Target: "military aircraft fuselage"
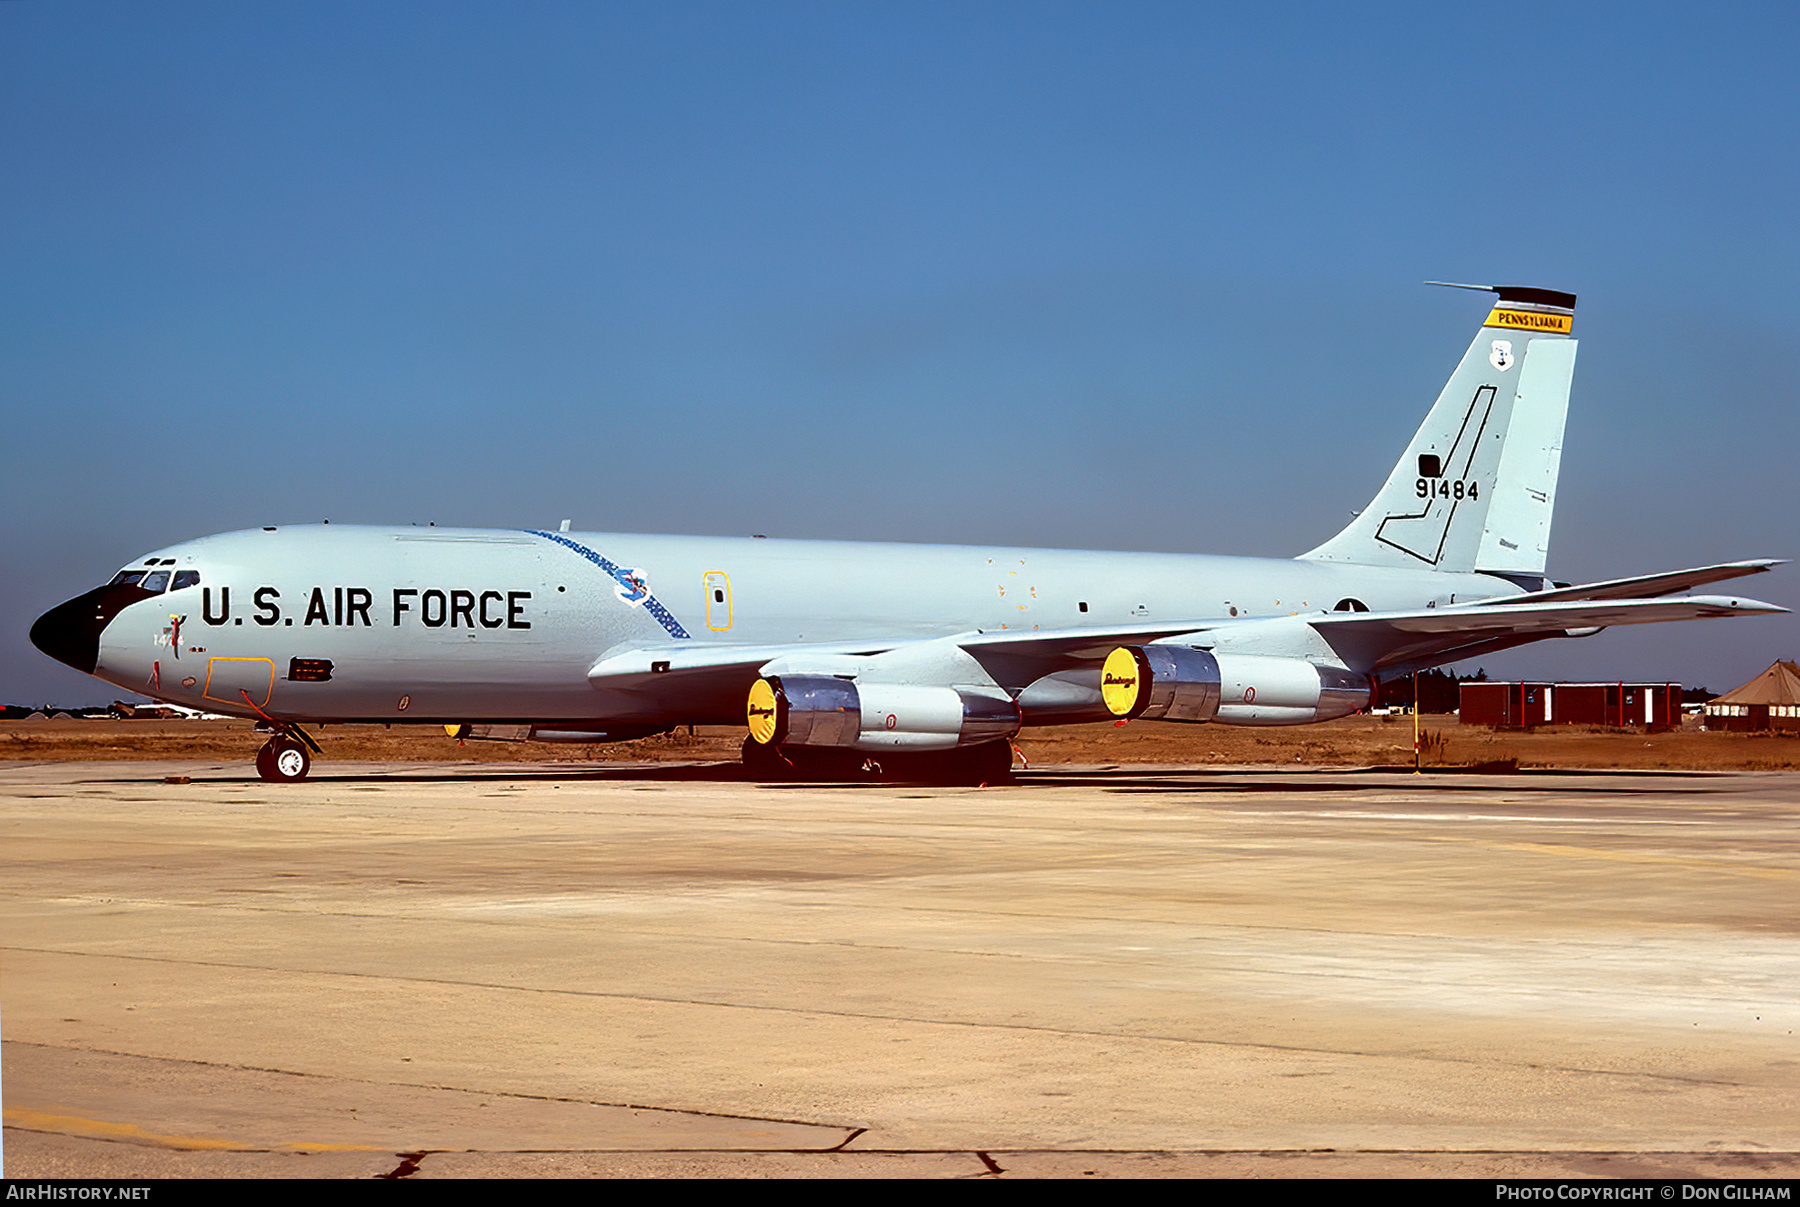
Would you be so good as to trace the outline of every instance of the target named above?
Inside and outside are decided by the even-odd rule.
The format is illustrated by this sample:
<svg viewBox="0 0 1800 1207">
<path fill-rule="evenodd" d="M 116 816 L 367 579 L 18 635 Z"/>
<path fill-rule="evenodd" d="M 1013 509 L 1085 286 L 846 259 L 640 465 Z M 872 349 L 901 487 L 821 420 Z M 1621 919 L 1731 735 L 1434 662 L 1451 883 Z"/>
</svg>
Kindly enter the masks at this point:
<svg viewBox="0 0 1800 1207">
<path fill-rule="evenodd" d="M 1769 614 L 1783 609 L 1743 597 L 1676 593 L 1773 569 L 1777 559 L 1750 559 L 1572 586 L 1545 578 L 1574 359 L 1574 295 L 1535 287 L 1477 286 L 1498 298 L 1377 494 L 1337 534 L 1293 559 L 586 533 L 318 526 L 272 527 L 191 541 L 150 554 L 103 586 L 45 612 L 30 634 L 43 652 L 127 689 L 190 708 L 259 718 L 274 735 L 256 758 L 265 780 L 304 780 L 310 761 L 306 721 L 437 722 L 468 738 L 586 742 L 628 739 L 685 723 L 744 723 L 746 768 L 778 777 L 799 766 L 984 782 L 1009 773 L 1012 737 L 1023 727 L 1139 718 L 1240 725 L 1308 724 L 1346 716 L 1374 702 L 1375 678 L 1620 625 Z"/>
<path fill-rule="evenodd" d="M 319 525 L 231 532 L 158 549 L 104 587 L 47 613 L 32 632 L 41 649 L 128 690 L 204 711 L 295 721 L 470 722 L 743 723 L 745 694 L 756 672 L 667 686 L 652 675 L 624 689 L 590 683 L 589 670 L 615 650 L 740 646 L 869 650 L 959 634 L 1125 627 L 1212 617 L 1224 622 L 1335 611 L 1418 609 L 1518 593 L 1520 588 L 1494 575 L 1243 557 L 737 538 Z"/>
</svg>

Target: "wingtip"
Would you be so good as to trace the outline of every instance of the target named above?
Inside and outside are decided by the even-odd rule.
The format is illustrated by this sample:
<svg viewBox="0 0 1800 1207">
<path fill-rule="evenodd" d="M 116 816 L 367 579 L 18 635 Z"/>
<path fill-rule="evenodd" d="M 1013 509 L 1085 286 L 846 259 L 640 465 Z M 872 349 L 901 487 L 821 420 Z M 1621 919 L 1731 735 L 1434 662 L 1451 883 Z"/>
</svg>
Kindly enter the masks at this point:
<svg viewBox="0 0 1800 1207">
<path fill-rule="evenodd" d="M 1723 612 L 1732 615 L 1782 614 L 1790 612 L 1789 608 L 1759 600 L 1742 597 L 1732 597 L 1716 596 L 1694 596 L 1686 597 L 1689 602 L 1705 606 L 1718 608 Z"/>
</svg>

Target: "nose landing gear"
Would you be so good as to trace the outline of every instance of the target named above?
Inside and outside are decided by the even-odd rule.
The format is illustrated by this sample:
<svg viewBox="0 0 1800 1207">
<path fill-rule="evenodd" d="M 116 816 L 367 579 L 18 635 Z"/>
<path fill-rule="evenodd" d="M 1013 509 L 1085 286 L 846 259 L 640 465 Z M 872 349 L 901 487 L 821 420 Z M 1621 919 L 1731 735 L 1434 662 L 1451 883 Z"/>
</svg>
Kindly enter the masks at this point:
<svg viewBox="0 0 1800 1207">
<path fill-rule="evenodd" d="M 255 763 L 259 776 L 269 782 L 295 783 L 304 780 L 310 769 L 311 753 L 321 753 L 319 745 L 296 724 L 271 717 L 252 700 L 248 692 L 240 690 L 245 702 L 261 719 L 255 727 L 260 732 L 273 732 L 273 736 L 258 752 Z"/>
<path fill-rule="evenodd" d="M 296 783 L 305 779 L 310 769 L 311 752 L 319 749 L 308 735 L 295 726 L 278 732 L 258 750 L 255 763 L 258 774 L 265 781 L 281 783 Z"/>
</svg>

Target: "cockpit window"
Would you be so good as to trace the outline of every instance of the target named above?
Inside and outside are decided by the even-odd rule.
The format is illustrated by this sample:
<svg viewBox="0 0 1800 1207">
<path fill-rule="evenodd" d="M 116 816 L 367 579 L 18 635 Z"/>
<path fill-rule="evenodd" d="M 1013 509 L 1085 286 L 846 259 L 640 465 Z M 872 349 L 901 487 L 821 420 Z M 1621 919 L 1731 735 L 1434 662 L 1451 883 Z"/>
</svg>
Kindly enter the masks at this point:
<svg viewBox="0 0 1800 1207">
<path fill-rule="evenodd" d="M 145 570 L 121 570 L 109 584 L 109 586 L 136 585 L 145 577 Z"/>
<path fill-rule="evenodd" d="M 195 570 L 180 570 L 175 572 L 170 590 L 179 590 L 196 585 L 200 582 L 200 573 Z"/>
<path fill-rule="evenodd" d="M 145 590 L 152 593 L 161 593 L 167 586 L 170 576 L 168 571 L 155 571 L 146 576 L 140 586 Z"/>
</svg>

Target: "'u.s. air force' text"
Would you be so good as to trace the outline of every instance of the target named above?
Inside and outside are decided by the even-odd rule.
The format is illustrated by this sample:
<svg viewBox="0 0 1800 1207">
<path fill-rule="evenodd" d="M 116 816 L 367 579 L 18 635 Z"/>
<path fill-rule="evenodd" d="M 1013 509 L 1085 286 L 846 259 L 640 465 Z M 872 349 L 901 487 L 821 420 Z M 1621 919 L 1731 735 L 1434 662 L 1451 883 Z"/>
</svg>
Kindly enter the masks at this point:
<svg viewBox="0 0 1800 1207">
<path fill-rule="evenodd" d="M 430 628 L 530 629 L 525 609 L 533 593 L 525 590 L 409 588 L 392 588 L 391 598 L 378 601 L 372 589 L 358 586 L 313 587 L 304 594 L 304 604 L 292 607 L 301 617 L 300 626 L 371 626 L 391 620 L 392 627 L 415 623 Z M 295 626 L 295 615 L 283 613 L 282 592 L 273 586 L 261 586 L 252 591 L 249 619 L 260 626 Z M 213 587 L 202 588 L 202 616 L 207 625 L 243 625 L 245 616 L 233 614 L 230 586 L 218 587 L 216 612 Z M 377 619 L 382 604 L 388 604 L 387 614 Z"/>
</svg>

